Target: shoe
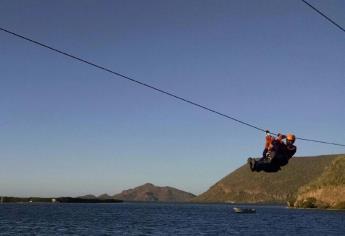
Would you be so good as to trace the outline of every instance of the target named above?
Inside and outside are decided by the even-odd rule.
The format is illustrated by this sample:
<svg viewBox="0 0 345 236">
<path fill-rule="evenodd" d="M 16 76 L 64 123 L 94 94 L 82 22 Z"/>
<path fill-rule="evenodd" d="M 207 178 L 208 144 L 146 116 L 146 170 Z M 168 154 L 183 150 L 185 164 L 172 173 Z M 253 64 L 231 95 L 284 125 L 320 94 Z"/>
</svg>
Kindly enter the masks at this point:
<svg viewBox="0 0 345 236">
<path fill-rule="evenodd" d="M 253 164 L 255 161 L 256 160 L 252 158 L 248 158 L 247 163 L 248 163 L 251 170 L 252 171 L 254 171 L 254 167 Z"/>
<path fill-rule="evenodd" d="M 247 162 L 251 168 L 251 166 L 252 158 L 250 156 L 247 160 Z"/>
<path fill-rule="evenodd" d="M 253 158 L 251 161 L 251 170 L 254 171 L 255 171 L 256 160 Z"/>
</svg>

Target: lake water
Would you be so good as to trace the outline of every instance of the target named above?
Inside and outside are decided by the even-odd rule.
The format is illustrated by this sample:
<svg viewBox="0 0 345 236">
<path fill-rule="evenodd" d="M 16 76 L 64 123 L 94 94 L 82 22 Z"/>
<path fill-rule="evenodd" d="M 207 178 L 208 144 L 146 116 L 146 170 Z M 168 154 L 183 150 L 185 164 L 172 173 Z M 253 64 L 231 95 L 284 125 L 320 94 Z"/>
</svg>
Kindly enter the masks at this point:
<svg viewBox="0 0 345 236">
<path fill-rule="evenodd" d="M 248 206 L 257 210 L 256 214 L 242 214 L 234 213 L 232 209 L 234 205 L 218 204 L 174 204 L 152 203 L 122 203 L 118 204 L 0 204 L 0 235 L 339 235 L 345 235 L 345 211 L 333 211 L 311 210 L 288 209 L 282 206 Z M 246 207 L 241 205 L 235 206 Z"/>
</svg>

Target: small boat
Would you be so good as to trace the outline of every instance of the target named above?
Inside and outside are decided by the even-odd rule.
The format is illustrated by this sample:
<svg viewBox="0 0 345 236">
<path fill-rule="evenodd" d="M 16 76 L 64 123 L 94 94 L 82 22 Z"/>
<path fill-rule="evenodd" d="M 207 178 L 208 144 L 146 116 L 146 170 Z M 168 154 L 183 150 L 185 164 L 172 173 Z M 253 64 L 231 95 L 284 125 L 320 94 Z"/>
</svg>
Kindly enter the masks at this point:
<svg viewBox="0 0 345 236">
<path fill-rule="evenodd" d="M 234 207 L 233 210 L 237 213 L 256 213 L 256 209 L 252 208 L 242 208 Z"/>
</svg>

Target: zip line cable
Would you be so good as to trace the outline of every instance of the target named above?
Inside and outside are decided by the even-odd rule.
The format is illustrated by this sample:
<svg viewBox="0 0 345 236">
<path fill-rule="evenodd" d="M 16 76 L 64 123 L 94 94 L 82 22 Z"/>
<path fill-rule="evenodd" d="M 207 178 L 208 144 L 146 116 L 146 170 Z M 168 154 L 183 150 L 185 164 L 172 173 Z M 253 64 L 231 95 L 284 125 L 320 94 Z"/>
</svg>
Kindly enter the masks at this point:
<svg viewBox="0 0 345 236">
<path fill-rule="evenodd" d="M 265 132 L 265 130 L 248 123 L 235 118 L 217 111 L 213 109 L 207 107 L 178 96 L 166 91 L 140 81 L 136 80 L 124 75 L 94 63 L 78 57 L 60 50 L 59 50 L 47 45 L 26 37 L 0 27 L 0 30 L 33 43 L 46 48 L 74 59 L 92 66 L 110 73 L 115 75 L 119 77 L 152 89 L 185 102 L 206 110 L 215 113 L 219 115 L 230 119 L 240 123 L 264 132 Z"/>
<path fill-rule="evenodd" d="M 303 2 L 315 11 L 326 19 L 341 30 L 345 33 L 345 29 L 341 26 L 331 19 L 326 15 L 319 10 L 315 7 L 306 1 L 304 0 L 300 0 Z"/>
<path fill-rule="evenodd" d="M 265 132 L 266 130 L 256 126 L 233 117 L 217 111 L 213 109 L 189 100 L 166 91 L 158 88 L 146 83 L 139 81 L 117 72 L 89 61 L 73 55 L 64 51 L 54 48 L 45 44 L 24 36 L 13 32 L 4 28 L 0 27 L 0 30 L 9 34 L 25 40 L 63 55 L 94 67 L 112 74 L 117 76 L 119 78 L 125 79 L 135 83 L 154 90 L 174 98 L 187 103 L 216 114 L 232 120 L 239 123 L 255 129 L 260 131 Z M 303 138 L 296 138 L 301 140 L 332 145 L 341 146 L 345 146 L 344 144 L 323 141 Z M 274 132 L 273 134 L 277 135 Z"/>
</svg>

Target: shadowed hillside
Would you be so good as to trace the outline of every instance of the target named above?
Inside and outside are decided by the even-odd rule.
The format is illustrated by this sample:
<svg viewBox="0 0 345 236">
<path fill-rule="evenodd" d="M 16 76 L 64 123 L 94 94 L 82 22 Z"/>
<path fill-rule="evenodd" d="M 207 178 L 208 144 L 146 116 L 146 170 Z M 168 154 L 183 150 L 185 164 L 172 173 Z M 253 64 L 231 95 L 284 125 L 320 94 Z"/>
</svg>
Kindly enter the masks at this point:
<svg viewBox="0 0 345 236">
<path fill-rule="evenodd" d="M 298 197 L 295 206 L 300 207 L 308 207 L 331 208 L 345 208 L 345 155 L 334 160 L 329 167 L 327 167 L 320 177 L 305 186 L 301 187 L 298 192 Z"/>
<path fill-rule="evenodd" d="M 296 157 L 290 160 L 289 164 L 276 173 L 251 172 L 248 165 L 244 165 L 228 175 L 211 187 L 208 191 L 193 199 L 194 202 L 248 202 L 269 202 L 284 203 L 289 200 L 290 201 L 297 198 L 297 193 L 299 188 L 309 183 L 319 177 L 338 155 L 326 155 L 328 156 L 304 157 Z"/>
</svg>

